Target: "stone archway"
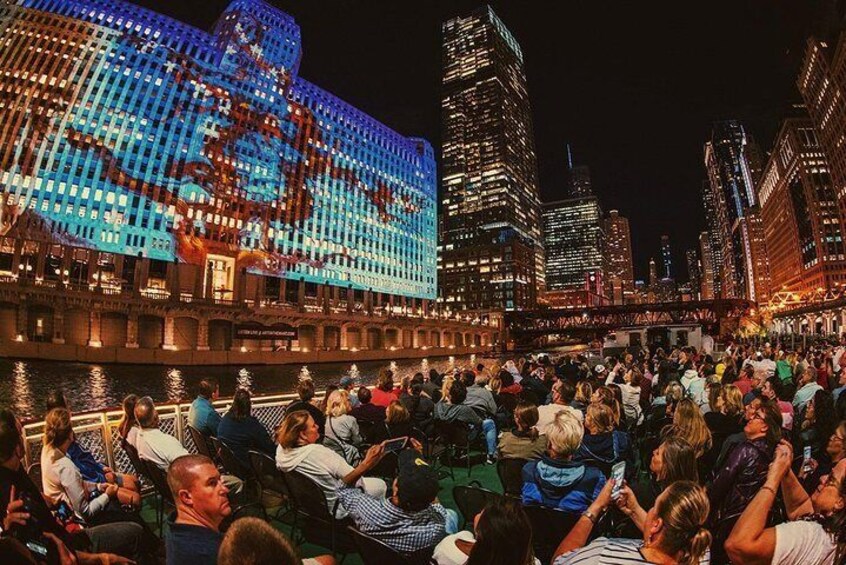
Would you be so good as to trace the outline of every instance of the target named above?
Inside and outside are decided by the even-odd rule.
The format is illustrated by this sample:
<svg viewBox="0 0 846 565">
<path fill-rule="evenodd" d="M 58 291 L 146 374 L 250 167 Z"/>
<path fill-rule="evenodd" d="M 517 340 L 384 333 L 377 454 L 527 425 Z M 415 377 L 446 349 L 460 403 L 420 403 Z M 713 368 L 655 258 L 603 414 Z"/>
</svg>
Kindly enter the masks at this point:
<svg viewBox="0 0 846 565">
<path fill-rule="evenodd" d="M 308 324 L 304 324 L 299 326 L 298 327 L 298 346 L 300 351 L 314 351 L 316 340 L 316 326 Z"/>
<path fill-rule="evenodd" d="M 89 338 L 90 316 L 90 312 L 86 310 L 76 309 L 71 309 L 64 312 L 64 329 L 65 343 L 73 345 L 87 345 Z"/>
<path fill-rule="evenodd" d="M 198 343 L 199 321 L 191 317 L 179 317 L 174 319 L 173 340 L 174 347 L 179 350 L 196 350 Z"/>
<path fill-rule="evenodd" d="M 220 319 L 209 320 L 208 333 L 208 344 L 210 350 L 219 351 L 227 351 L 231 349 L 232 345 L 232 338 L 233 326 L 232 321 Z"/>
<path fill-rule="evenodd" d="M 383 336 L 381 328 L 377 327 L 368 327 L 366 331 L 367 341 L 367 349 L 375 350 L 379 350 L 384 348 Z"/>
<path fill-rule="evenodd" d="M 39 342 L 51 342 L 53 334 L 53 326 L 54 312 L 52 306 L 40 305 L 30 305 L 27 309 L 27 321 L 26 336 L 28 340 Z"/>
<path fill-rule="evenodd" d="M 138 342 L 140 348 L 157 349 L 162 347 L 164 336 L 164 320 L 161 316 L 147 315 L 143 315 L 138 317 Z"/>
<path fill-rule="evenodd" d="M 339 350 L 341 347 L 341 331 L 340 327 L 334 326 L 324 326 L 324 347 L 329 350 Z"/>
<path fill-rule="evenodd" d="M 125 314 L 117 312 L 103 312 L 100 319 L 101 327 L 101 340 L 104 347 L 125 347 L 128 337 L 128 318 Z"/>
</svg>

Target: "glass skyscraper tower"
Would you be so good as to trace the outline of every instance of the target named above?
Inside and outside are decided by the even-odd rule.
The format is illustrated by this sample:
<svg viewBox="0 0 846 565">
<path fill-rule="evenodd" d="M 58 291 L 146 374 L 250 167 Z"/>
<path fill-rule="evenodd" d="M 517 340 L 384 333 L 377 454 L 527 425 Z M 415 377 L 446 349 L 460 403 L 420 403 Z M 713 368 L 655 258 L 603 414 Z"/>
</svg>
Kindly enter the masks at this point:
<svg viewBox="0 0 846 565">
<path fill-rule="evenodd" d="M 442 167 L 439 270 L 441 282 L 439 299 L 452 310 L 495 311 L 524 309 L 535 306 L 539 292 L 544 289 L 544 255 L 542 243 L 536 160 L 531 113 L 521 48 L 512 35 L 490 7 L 485 6 L 467 16 L 452 19 L 443 24 Z"/>
</svg>

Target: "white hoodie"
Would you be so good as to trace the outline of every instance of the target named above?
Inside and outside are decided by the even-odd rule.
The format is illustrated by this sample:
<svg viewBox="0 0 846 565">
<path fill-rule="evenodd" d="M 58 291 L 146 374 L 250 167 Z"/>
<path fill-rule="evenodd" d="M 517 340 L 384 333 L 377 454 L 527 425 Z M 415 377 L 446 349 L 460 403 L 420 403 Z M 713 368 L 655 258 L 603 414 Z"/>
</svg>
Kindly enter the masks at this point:
<svg viewBox="0 0 846 565">
<path fill-rule="evenodd" d="M 705 385 L 707 381 L 700 376 L 696 370 L 688 369 L 684 373 L 680 381 L 687 395 L 694 400 L 700 408 L 704 405 L 708 403 Z"/>
</svg>

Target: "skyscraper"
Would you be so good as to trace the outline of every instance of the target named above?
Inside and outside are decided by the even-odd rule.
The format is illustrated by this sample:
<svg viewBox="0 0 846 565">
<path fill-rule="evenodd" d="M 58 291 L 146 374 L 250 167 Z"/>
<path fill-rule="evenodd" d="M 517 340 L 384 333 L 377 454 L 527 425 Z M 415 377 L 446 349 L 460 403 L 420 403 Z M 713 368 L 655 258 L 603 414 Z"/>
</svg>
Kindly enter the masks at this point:
<svg viewBox="0 0 846 565">
<path fill-rule="evenodd" d="M 703 259 L 703 280 L 710 281 L 711 299 L 721 295 L 722 286 L 721 284 L 722 248 L 720 237 L 720 225 L 718 220 L 716 203 L 717 199 L 716 194 L 708 180 L 702 182 L 702 189 L 701 193 L 705 215 L 707 231 L 700 234 L 700 248 Z M 703 233 L 706 237 L 703 241 L 702 237 Z M 706 254 L 708 259 L 706 264 Z"/>
<path fill-rule="evenodd" d="M 571 166 L 568 172 L 569 176 L 569 188 L 570 196 L 574 198 L 579 197 L 589 196 L 593 194 L 590 170 L 588 166 L 584 165 L 578 166 Z"/>
<path fill-rule="evenodd" d="M 543 204 L 543 229 L 545 234 L 547 291 L 558 291 L 584 288 L 586 273 L 605 273 L 604 258 L 604 235 L 602 227 L 602 211 L 598 198 L 594 195 L 551 202 Z"/>
<path fill-rule="evenodd" d="M 668 235 L 661 235 L 661 253 L 663 270 L 662 274 L 662 278 L 667 279 L 672 279 L 672 263 L 670 243 Z"/>
<path fill-rule="evenodd" d="M 616 303 L 621 303 L 634 292 L 633 262 L 630 229 L 628 219 L 619 215 L 618 210 L 611 210 L 608 217 L 603 221 L 603 228 L 605 239 L 606 287 L 611 291 L 607 293 Z M 618 286 L 620 297 L 616 296 Z"/>
<path fill-rule="evenodd" d="M 654 291 L 655 287 L 657 287 L 658 281 L 658 277 L 657 266 L 654 258 L 650 258 L 649 265 L 649 283 L 650 289 Z"/>
<path fill-rule="evenodd" d="M 715 273 L 711 242 L 709 232 L 705 231 L 700 233 L 699 240 L 699 248 L 701 259 L 701 267 L 700 300 L 711 300 L 715 298 Z"/>
<path fill-rule="evenodd" d="M 522 52 L 516 40 L 490 7 L 484 6 L 463 17 L 453 18 L 443 24 L 442 153 L 442 187 L 439 270 L 441 281 L 440 300 L 448 306 L 460 310 L 510 310 L 535 307 L 538 291 L 545 288 L 544 253 L 542 244 L 537 169 L 531 113 Z"/>
<path fill-rule="evenodd" d="M 701 279 L 701 266 L 697 249 L 691 248 L 686 251 L 686 258 L 691 295 L 694 300 L 698 300 L 701 299 L 701 288 L 702 284 Z"/>
<path fill-rule="evenodd" d="M 809 294 L 818 288 L 829 289 L 846 281 L 846 261 L 844 257 L 844 232 L 836 203 L 836 196 L 826 157 L 812 121 L 805 116 L 785 119 L 775 141 L 772 155 L 767 164 L 759 189 L 763 233 L 768 253 L 772 292 L 787 291 Z"/>
<path fill-rule="evenodd" d="M 719 255 L 722 263 L 719 267 L 722 296 L 728 298 L 744 298 L 755 299 L 755 275 L 749 238 L 749 228 L 745 218 L 749 207 L 756 204 L 755 184 L 761 170 L 760 153 L 754 141 L 739 121 L 715 122 L 710 140 L 704 147 L 705 163 L 711 189 L 702 197 L 711 199 L 711 203 L 706 203 L 706 214 L 711 213 L 715 231 L 714 241 L 719 250 Z"/>
</svg>

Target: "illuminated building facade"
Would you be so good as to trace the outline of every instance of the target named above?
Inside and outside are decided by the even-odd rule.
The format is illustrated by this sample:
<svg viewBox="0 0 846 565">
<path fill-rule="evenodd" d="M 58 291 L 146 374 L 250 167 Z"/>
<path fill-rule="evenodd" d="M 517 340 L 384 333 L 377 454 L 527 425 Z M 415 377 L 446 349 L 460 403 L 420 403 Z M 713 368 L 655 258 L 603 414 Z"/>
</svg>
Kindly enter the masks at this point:
<svg viewBox="0 0 846 565">
<path fill-rule="evenodd" d="M 543 204 L 543 227 L 545 238 L 547 287 L 549 291 L 557 291 L 584 288 L 586 273 L 600 273 L 603 279 L 605 274 L 604 256 L 605 250 L 602 211 L 598 198 L 593 196 L 556 201 Z"/>
<path fill-rule="evenodd" d="M 692 300 L 699 300 L 701 296 L 702 278 L 701 267 L 698 251 L 694 248 L 687 250 L 685 255 L 687 264 L 689 285 L 690 292 Z"/>
<path fill-rule="evenodd" d="M 722 245 L 720 239 L 720 226 L 717 215 L 716 195 L 709 181 L 703 181 L 701 193 L 707 228 L 707 232 L 702 232 L 707 236 L 704 242 L 700 233 L 700 246 L 703 259 L 703 279 L 711 281 L 712 298 L 720 297 L 722 288 L 721 279 L 722 257 Z M 707 249 L 702 246 L 707 244 Z M 708 261 L 706 265 L 706 254 Z"/>
<path fill-rule="evenodd" d="M 742 124 L 734 120 L 714 123 L 711 140 L 705 144 L 705 164 L 711 189 L 703 196 L 712 200 L 706 204 L 706 214 L 712 214 L 709 224 L 713 223 L 715 234 L 713 240 L 719 251 L 714 255 L 720 257 L 722 264 L 718 265 L 720 280 L 720 293 L 723 298 L 744 298 L 755 300 L 755 280 L 748 226 L 744 220 L 749 207 L 756 204 L 755 184 L 760 174 L 760 151 Z"/>
<path fill-rule="evenodd" d="M 760 211 L 768 257 L 772 292 L 786 291 L 809 295 L 819 288 L 827 290 L 846 283 L 846 258 L 843 239 L 843 228 L 838 210 L 834 185 L 822 144 L 811 120 L 806 117 L 790 117 L 783 122 L 759 187 Z"/>
<path fill-rule="evenodd" d="M 284 279 L 397 297 L 433 300 L 436 296 L 436 167 L 432 148 L 426 141 L 402 136 L 298 75 L 301 50 L 299 27 L 290 16 L 259 0 L 232 0 L 210 34 L 121 0 L 8 0 L 0 4 L 0 184 L 2 188 L 2 236 L 94 250 L 121 258 L 97 274 L 103 286 L 115 287 L 132 278 L 137 259 L 196 266 L 191 276 L 200 282 L 200 297 L 231 299 L 248 275 L 270 294 L 283 294 Z"/>
<path fill-rule="evenodd" d="M 715 272 L 714 261 L 712 253 L 712 247 L 709 232 L 705 231 L 700 233 L 699 240 L 699 251 L 701 259 L 700 300 L 711 300 L 715 298 Z"/>
<path fill-rule="evenodd" d="M 493 311 L 528 309 L 536 305 L 538 295 L 545 287 L 544 261 L 533 128 L 522 52 L 518 43 L 490 7 L 485 6 L 464 17 L 453 18 L 443 24 L 442 141 L 442 178 L 439 257 L 440 302 L 452 310 Z"/>
<path fill-rule="evenodd" d="M 605 239 L 606 286 L 610 290 L 609 294 L 615 304 L 622 304 L 634 291 L 634 284 L 633 263 L 630 228 L 628 219 L 621 216 L 617 210 L 611 210 L 607 218 L 603 219 L 603 228 Z"/>
<path fill-rule="evenodd" d="M 673 278 L 672 273 L 672 257 L 670 244 L 668 235 L 661 235 L 661 254 L 663 269 L 662 278 L 667 279 Z"/>
</svg>

